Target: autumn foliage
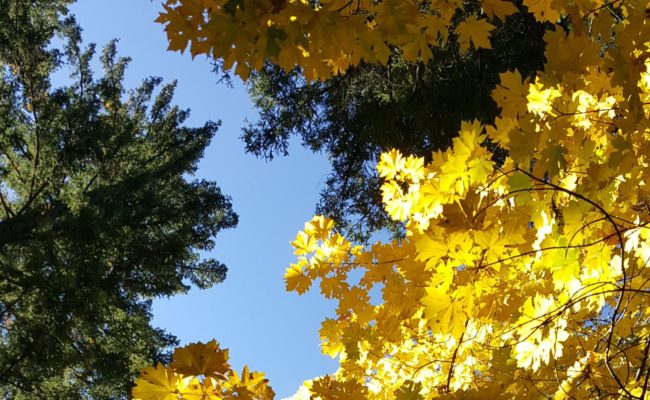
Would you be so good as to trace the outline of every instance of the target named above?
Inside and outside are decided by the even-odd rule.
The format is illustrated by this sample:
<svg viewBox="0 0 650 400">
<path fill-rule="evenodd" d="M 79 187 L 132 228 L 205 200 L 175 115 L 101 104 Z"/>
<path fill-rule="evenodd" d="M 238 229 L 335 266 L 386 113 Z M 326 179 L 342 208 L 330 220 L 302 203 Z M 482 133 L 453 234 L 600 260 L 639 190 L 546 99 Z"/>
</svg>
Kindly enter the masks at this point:
<svg viewBox="0 0 650 400">
<path fill-rule="evenodd" d="M 181 399 L 206 400 L 236 399 L 243 400 L 262 400 L 274 398 L 274 393 L 263 373 L 250 371 L 246 365 L 240 375 L 232 369 L 228 362 L 228 350 L 220 348 L 219 344 L 213 340 L 207 343 L 196 343 L 175 349 L 173 356 L 173 360 L 168 367 L 161 364 L 143 369 L 132 392 L 134 399 L 171 400 Z"/>
<path fill-rule="evenodd" d="M 323 353 L 338 358 L 341 367 L 335 374 L 304 383 L 313 399 L 530 398 L 579 399 L 590 398 L 647 398 L 650 373 L 650 190 L 650 24 L 647 1 L 523 1 L 540 22 L 555 24 L 545 35 L 547 62 L 544 71 L 527 80 L 516 71 L 505 71 L 491 95 L 501 111 L 494 123 L 465 122 L 449 150 L 433 154 L 430 162 L 392 150 L 383 154 L 377 168 L 384 181 L 381 191 L 387 213 L 406 227 L 406 237 L 366 247 L 353 244 L 337 233 L 332 220 L 319 216 L 308 222 L 293 243 L 298 260 L 286 270 L 286 289 L 301 294 L 315 286 L 324 297 L 338 301 L 336 316 L 324 321 L 320 332 Z M 360 62 L 384 62 L 386 46 L 401 48 L 407 60 L 415 61 L 428 58 L 428 47 L 454 40 L 462 51 L 472 46 L 489 49 L 490 21 L 514 13 L 512 2 L 484 0 L 477 12 L 461 21 L 452 19 L 456 9 L 468 6 L 464 2 L 366 1 L 321 1 L 316 4 L 298 1 L 169 1 L 159 21 L 166 23 L 173 49 L 182 49 L 191 41 L 193 54 L 208 53 L 222 58 L 243 77 L 267 59 L 289 69 L 300 65 L 308 79 L 325 78 Z"/>
<path fill-rule="evenodd" d="M 410 0 L 391 0 L 376 2 L 372 0 L 330 0 L 315 2 L 303 0 L 263 0 L 257 1 L 225 0 L 170 0 L 164 5 L 165 9 L 157 21 L 166 25 L 170 50 L 185 50 L 188 46 L 192 55 L 206 54 L 222 60 L 225 70 L 235 65 L 235 72 L 245 80 L 252 70 L 260 70 L 267 59 L 288 71 L 299 65 L 308 80 L 329 78 L 332 74 L 344 73 L 350 66 L 358 65 L 361 61 L 385 64 L 390 56 L 391 46 L 400 48 L 406 61 L 428 61 L 432 55 L 430 46 L 443 46 L 454 35 L 462 50 L 467 51 L 470 47 L 490 49 L 490 31 L 495 28 L 488 20 L 496 18 L 501 20 L 518 10 L 512 3 L 501 0 L 487 0 L 481 3 L 487 18 L 479 18 L 473 15 L 461 21 L 453 20 L 457 10 L 466 7 L 460 0 L 423 2 Z M 546 15 L 540 14 L 540 18 L 547 19 Z"/>
</svg>

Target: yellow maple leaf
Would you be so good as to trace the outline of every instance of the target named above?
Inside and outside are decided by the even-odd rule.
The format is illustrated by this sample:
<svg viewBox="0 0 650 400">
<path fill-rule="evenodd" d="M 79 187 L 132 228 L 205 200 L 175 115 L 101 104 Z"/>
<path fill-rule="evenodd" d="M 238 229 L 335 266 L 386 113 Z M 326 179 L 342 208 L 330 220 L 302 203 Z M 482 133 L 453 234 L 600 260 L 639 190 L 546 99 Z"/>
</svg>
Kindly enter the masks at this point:
<svg viewBox="0 0 650 400">
<path fill-rule="evenodd" d="M 492 97 L 495 101 L 498 107 L 502 108 L 501 117 L 514 119 L 525 114 L 527 109 L 526 106 L 526 97 L 528 94 L 528 87 L 527 80 L 522 82 L 521 74 L 516 70 L 510 71 L 499 74 L 500 82 L 492 92 Z"/>
<path fill-rule="evenodd" d="M 431 40 L 427 36 L 423 34 L 421 35 L 414 35 L 412 41 L 404 45 L 402 49 L 403 53 L 404 60 L 411 62 L 416 62 L 420 61 L 426 64 L 432 57 L 432 53 L 430 47 Z"/>
<path fill-rule="evenodd" d="M 430 269 L 434 268 L 442 256 L 446 254 L 447 250 L 445 242 L 433 235 L 427 234 L 418 235 L 414 241 L 417 255 L 415 260 L 426 262 L 426 267 Z"/>
<path fill-rule="evenodd" d="M 322 278 L 320 285 L 322 294 L 329 299 L 334 297 L 338 297 L 349 289 L 349 284 L 344 280 L 345 276 L 341 275 L 336 275 L 332 277 L 326 277 Z"/>
<path fill-rule="evenodd" d="M 454 303 L 449 295 L 437 288 L 428 287 L 426 290 L 426 296 L 421 299 L 421 303 L 425 306 L 424 311 L 426 317 L 429 322 L 432 329 L 441 333 L 453 333 L 457 336 L 461 333 L 467 319 L 465 313 L 460 310 L 457 304 Z"/>
<path fill-rule="evenodd" d="M 321 339 L 321 349 L 324 354 L 333 358 L 343 350 L 343 346 L 340 341 L 341 337 L 341 321 L 330 319 L 326 319 L 321 323 L 321 327 L 319 331 L 319 335 Z M 346 323 L 348 322 L 344 321 L 342 322 Z"/>
<path fill-rule="evenodd" d="M 216 382 L 213 378 L 204 378 L 202 382 L 197 378 L 192 378 L 186 388 L 181 392 L 181 400 L 221 400 L 221 394 L 219 389 L 217 389 Z"/>
<path fill-rule="evenodd" d="M 551 22 L 555 22 L 559 20 L 560 16 L 559 12 L 553 6 L 553 0 L 524 0 L 524 4 L 528 9 L 534 15 L 538 21 L 543 22 L 549 21 Z"/>
<path fill-rule="evenodd" d="M 312 398 L 328 399 L 365 400 L 367 399 L 367 390 L 365 386 L 355 381 L 339 381 L 328 375 L 326 375 L 313 381 L 310 391 L 313 393 Z"/>
<path fill-rule="evenodd" d="M 467 165 L 468 170 L 470 178 L 470 184 L 483 184 L 487 181 L 488 177 L 493 171 L 493 163 L 488 154 L 487 156 L 482 157 L 478 157 L 471 159 Z"/>
<path fill-rule="evenodd" d="M 534 84 L 529 85 L 529 90 L 526 96 L 527 100 L 527 107 L 528 111 L 540 116 L 548 115 L 555 116 L 556 113 L 553 107 L 553 102 L 558 98 L 562 96 L 562 94 L 560 90 L 554 87 L 545 87 L 538 78 Z"/>
<path fill-rule="evenodd" d="M 410 381 L 410 380 L 403 383 L 395 392 L 395 400 L 421 400 L 424 398 L 421 394 L 422 388 L 422 384 L 419 382 Z"/>
<path fill-rule="evenodd" d="M 453 146 L 454 154 L 457 156 L 461 155 L 468 156 L 479 146 L 485 137 L 482 133 L 483 128 L 479 121 L 473 120 L 472 122 L 462 121 L 459 136 L 453 139 Z"/>
<path fill-rule="evenodd" d="M 228 362 L 228 350 L 222 350 L 216 340 L 212 340 L 205 344 L 200 342 L 191 344 L 181 348 L 177 348 L 174 352 L 171 366 L 175 368 L 176 372 L 185 375 L 192 375 L 196 376 L 201 375 L 208 376 L 225 375 L 230 369 Z"/>
<path fill-rule="evenodd" d="M 268 380 L 264 378 L 264 373 L 253 371 L 249 371 L 248 366 L 245 365 L 243 369 L 240 377 L 237 373 L 233 371 L 225 385 L 233 398 L 237 398 L 239 400 L 270 400 L 274 398 L 275 394 L 271 387 L 268 384 Z"/>
<path fill-rule="evenodd" d="M 285 286 L 287 291 L 295 291 L 300 294 L 304 294 L 308 290 L 311 285 L 312 280 L 303 273 L 303 263 L 299 263 L 297 264 L 292 264 L 286 271 L 284 276 L 285 280 Z"/>
<path fill-rule="evenodd" d="M 477 49 L 482 48 L 487 49 L 491 49 L 492 47 L 489 39 L 491 35 L 490 33 L 495 27 L 483 19 L 478 20 L 476 16 L 472 16 L 460 22 L 454 32 L 458 35 L 458 42 L 462 52 L 466 52 L 470 47 L 470 42 Z"/>
<path fill-rule="evenodd" d="M 322 216 L 318 215 L 313 217 L 311 221 L 307 222 L 305 225 L 304 232 L 309 235 L 315 239 L 320 240 L 325 240 L 331 231 L 334 225 L 334 221 L 332 219 Z"/>
<path fill-rule="evenodd" d="M 390 180 L 395 178 L 398 173 L 404 168 L 405 164 L 405 160 L 401 153 L 397 149 L 392 149 L 391 151 L 381 153 L 380 161 L 377 166 L 380 177 Z"/>
<path fill-rule="evenodd" d="M 517 127 L 517 121 L 512 118 L 506 118 L 496 117 L 495 120 L 494 126 L 488 125 L 486 128 L 487 136 L 492 140 L 498 144 L 503 147 L 507 146 L 509 143 L 509 133 Z"/>
<path fill-rule="evenodd" d="M 489 18 L 497 18 L 504 22 L 506 17 L 515 13 L 518 11 L 516 6 L 512 3 L 508 1 L 498 0 L 483 0 L 481 4 L 484 12 Z"/>
<path fill-rule="evenodd" d="M 186 378 L 174 372 L 173 368 L 167 368 L 163 365 L 159 363 L 156 367 L 147 367 L 141 370 L 140 375 L 136 380 L 132 393 L 133 400 L 177 400 L 180 394 L 186 388 L 192 377 Z"/>
<path fill-rule="evenodd" d="M 297 235 L 295 240 L 290 243 L 294 248 L 294 254 L 299 255 L 307 254 L 313 252 L 317 246 L 317 242 L 316 238 L 305 232 L 301 230 Z"/>
</svg>

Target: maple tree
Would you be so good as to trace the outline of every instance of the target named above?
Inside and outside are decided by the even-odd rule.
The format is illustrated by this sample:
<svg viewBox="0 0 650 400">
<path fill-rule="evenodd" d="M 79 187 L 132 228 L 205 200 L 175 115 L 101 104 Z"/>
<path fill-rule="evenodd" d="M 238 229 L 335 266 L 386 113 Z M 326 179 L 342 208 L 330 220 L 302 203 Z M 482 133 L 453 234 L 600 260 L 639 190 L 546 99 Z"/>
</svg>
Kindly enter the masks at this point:
<svg viewBox="0 0 650 400">
<path fill-rule="evenodd" d="M 647 398 L 650 375 L 650 193 L 647 186 L 650 175 L 650 28 L 648 0 L 612 1 L 534 1 L 523 2 L 536 19 L 554 25 L 544 36 L 546 62 L 544 70 L 526 79 L 516 70 L 504 71 L 491 95 L 501 111 L 492 123 L 464 122 L 450 149 L 435 152 L 429 161 L 394 150 L 383 154 L 377 168 L 383 180 L 382 199 L 388 215 L 405 226 L 405 237 L 367 247 L 355 245 L 336 231 L 332 220 L 319 216 L 308 222 L 292 243 L 299 258 L 285 273 L 287 290 L 303 294 L 316 283 L 324 297 L 337 301 L 336 317 L 324 321 L 320 332 L 323 353 L 339 359 L 341 368 L 334 374 L 306 382 L 304 391 L 316 399 L 362 398 L 383 399 L 458 398 Z M 185 1 L 169 1 L 159 21 L 166 23 L 173 49 L 182 49 L 192 40 L 192 54 L 208 53 L 223 58 L 226 68 L 236 62 L 236 72 L 244 78 L 268 59 L 286 69 L 299 65 L 307 79 L 327 78 L 361 62 L 384 62 L 385 46 L 401 47 L 408 61 L 427 60 L 429 48 L 453 36 L 463 50 L 470 46 L 489 48 L 490 19 L 508 17 L 512 4 L 502 1 L 481 1 L 483 11 L 456 22 L 452 19 L 461 2 L 369 1 Z M 503 150 L 505 157 L 494 157 L 493 148 Z"/>
<path fill-rule="evenodd" d="M 517 71 L 504 72 L 492 95 L 502 111 L 493 125 L 484 126 L 475 121 L 464 123 L 450 150 L 435 153 L 430 162 L 394 151 L 384 154 L 377 168 L 384 181 L 382 192 L 385 207 L 394 219 L 406 223 L 407 237 L 366 249 L 354 245 L 332 230 L 331 221 L 318 217 L 293 242 L 300 260 L 286 272 L 287 288 L 303 294 L 317 278 L 323 296 L 338 300 L 337 318 L 324 321 L 321 333 L 324 353 L 340 358 L 341 366 L 333 379 L 341 386 L 370 398 L 456 397 L 471 398 L 580 398 L 601 397 L 646 398 L 650 341 L 648 318 L 650 238 L 647 182 L 650 172 L 647 158 L 650 121 L 650 31 L 645 2 L 625 2 L 583 15 L 570 33 L 560 29 L 546 33 L 546 68 L 533 79 L 523 80 Z M 495 161 L 485 142 L 496 143 L 509 154 L 502 163 Z M 325 399 L 338 387 L 314 383 L 309 390 Z M 359 283 L 352 285 L 348 278 L 355 270 L 363 273 Z"/>
</svg>

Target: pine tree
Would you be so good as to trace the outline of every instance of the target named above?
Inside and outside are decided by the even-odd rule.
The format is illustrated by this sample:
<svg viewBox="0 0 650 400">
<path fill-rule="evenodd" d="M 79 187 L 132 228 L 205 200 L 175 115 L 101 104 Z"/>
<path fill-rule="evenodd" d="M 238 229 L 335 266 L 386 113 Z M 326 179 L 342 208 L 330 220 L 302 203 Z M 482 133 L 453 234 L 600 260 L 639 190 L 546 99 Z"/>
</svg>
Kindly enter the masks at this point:
<svg viewBox="0 0 650 400">
<path fill-rule="evenodd" d="M 83 47 L 80 30 L 72 17 L 66 17 L 67 1 L 0 1 L 0 6 L 0 397 L 22 399 L 127 398 L 134 374 L 146 364 L 168 360 L 170 347 L 178 342 L 172 335 L 151 326 L 151 300 L 158 296 L 168 296 L 187 291 L 190 285 L 206 288 L 225 279 L 226 267 L 216 260 L 200 258 L 199 251 L 212 249 L 215 233 L 238 223 L 228 197 L 223 195 L 214 182 L 192 179 L 198 161 L 220 124 L 211 121 L 195 129 L 183 125 L 190 113 L 172 104 L 175 83 L 163 85 L 160 78 L 147 78 L 135 90 L 127 90 L 122 83 L 129 59 L 118 57 L 115 42 L 109 43 L 101 53 L 102 77 L 94 77 L 90 65 L 95 53 L 94 45 Z M 59 69 L 70 70 L 70 86 L 52 87 L 50 76 Z M 58 34 L 59 48 L 50 42 Z"/>
</svg>

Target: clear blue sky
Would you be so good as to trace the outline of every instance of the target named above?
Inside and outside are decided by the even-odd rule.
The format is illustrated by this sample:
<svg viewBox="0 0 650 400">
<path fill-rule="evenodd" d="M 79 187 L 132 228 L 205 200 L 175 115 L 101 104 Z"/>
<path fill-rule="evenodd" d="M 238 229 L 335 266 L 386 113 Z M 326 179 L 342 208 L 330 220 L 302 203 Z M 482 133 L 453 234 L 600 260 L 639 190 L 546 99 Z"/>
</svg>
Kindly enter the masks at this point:
<svg viewBox="0 0 650 400">
<path fill-rule="evenodd" d="M 335 370 L 335 363 L 319 352 L 318 328 L 323 317 L 333 314 L 332 306 L 315 293 L 299 297 L 284 291 L 283 271 L 294 259 L 289 243 L 310 217 L 330 168 L 325 156 L 307 153 L 296 143 L 290 148 L 291 156 L 268 163 L 245 153 L 239 136 L 245 119 L 254 120 L 257 115 L 239 81 L 233 90 L 218 84 L 207 60 L 168 52 L 165 36 L 161 26 L 153 22 L 161 7 L 159 1 L 139 0 L 78 0 L 72 9 L 84 31 L 84 42 L 96 42 L 99 48 L 113 38 L 118 38 L 120 54 L 134 58 L 126 76 L 128 87 L 134 87 L 145 77 L 152 75 L 163 77 L 166 81 L 179 80 L 175 104 L 193 110 L 189 125 L 201 125 L 206 119 L 221 120 L 223 124 L 201 163 L 197 176 L 217 181 L 223 192 L 231 196 L 240 221 L 237 228 L 219 234 L 212 255 L 230 267 L 226 281 L 209 290 L 192 290 L 189 294 L 154 301 L 154 324 L 178 336 L 183 343 L 216 339 L 230 350 L 232 365 L 241 368 L 245 362 L 253 369 L 265 371 L 279 398 L 293 394 L 302 381 Z"/>
</svg>

